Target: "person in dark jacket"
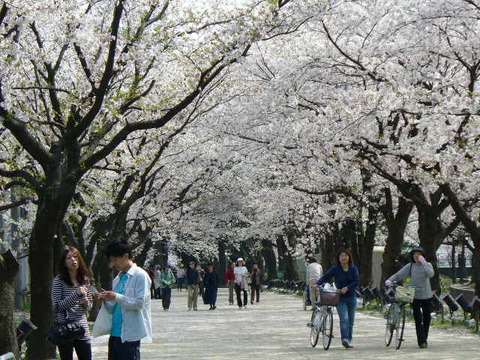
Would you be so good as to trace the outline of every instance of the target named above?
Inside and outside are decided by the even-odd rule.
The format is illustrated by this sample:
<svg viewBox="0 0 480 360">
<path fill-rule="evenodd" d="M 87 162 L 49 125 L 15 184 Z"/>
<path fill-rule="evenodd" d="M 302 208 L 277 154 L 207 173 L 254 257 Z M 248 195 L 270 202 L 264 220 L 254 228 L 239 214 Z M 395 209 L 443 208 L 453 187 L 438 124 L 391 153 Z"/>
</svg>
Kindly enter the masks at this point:
<svg viewBox="0 0 480 360">
<path fill-rule="evenodd" d="M 251 289 L 251 303 L 253 306 L 255 299 L 255 294 L 256 296 L 256 303 L 259 303 L 261 286 L 263 282 L 263 274 L 258 265 L 257 263 L 253 264 L 253 268 L 250 274 L 251 284 L 250 283 Z"/>
<path fill-rule="evenodd" d="M 209 310 L 216 310 L 216 304 L 218 284 L 218 274 L 215 269 L 213 265 L 208 265 L 207 270 L 204 275 L 204 285 L 205 293 L 204 297 L 205 299 L 205 303 L 210 305 Z"/>
<path fill-rule="evenodd" d="M 199 291 L 199 274 L 196 268 L 196 263 L 192 261 L 189 265 L 187 272 L 186 277 L 188 296 L 188 311 L 192 310 L 197 311 L 197 302 Z"/>
<path fill-rule="evenodd" d="M 356 306 L 357 302 L 355 294 L 355 291 L 360 282 L 358 267 L 353 265 L 352 254 L 347 250 L 345 249 L 338 252 L 336 258 L 337 265 L 329 269 L 326 274 L 321 277 L 317 282 L 317 286 L 322 285 L 334 278 L 336 287 L 338 292 L 341 293 L 339 304 L 337 306 L 337 311 L 339 315 L 342 344 L 345 348 L 352 348 L 352 337 Z"/>
</svg>

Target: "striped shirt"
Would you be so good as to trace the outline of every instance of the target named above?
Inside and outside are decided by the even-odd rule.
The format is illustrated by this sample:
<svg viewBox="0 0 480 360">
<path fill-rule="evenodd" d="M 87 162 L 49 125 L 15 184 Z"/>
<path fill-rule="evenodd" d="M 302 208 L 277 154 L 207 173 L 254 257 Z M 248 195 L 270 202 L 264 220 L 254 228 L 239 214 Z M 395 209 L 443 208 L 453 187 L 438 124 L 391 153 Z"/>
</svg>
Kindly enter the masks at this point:
<svg viewBox="0 0 480 360">
<path fill-rule="evenodd" d="M 51 298 L 55 316 L 55 320 L 61 323 L 67 322 L 67 318 L 70 321 L 79 321 L 85 329 L 85 336 L 81 340 L 91 340 L 86 314 L 92 307 L 93 303 L 92 299 L 94 295 L 89 291 L 87 292 L 85 305 L 85 297 L 78 295 L 76 291 L 77 286 L 71 286 L 66 283 L 57 276 L 53 279 Z"/>
</svg>

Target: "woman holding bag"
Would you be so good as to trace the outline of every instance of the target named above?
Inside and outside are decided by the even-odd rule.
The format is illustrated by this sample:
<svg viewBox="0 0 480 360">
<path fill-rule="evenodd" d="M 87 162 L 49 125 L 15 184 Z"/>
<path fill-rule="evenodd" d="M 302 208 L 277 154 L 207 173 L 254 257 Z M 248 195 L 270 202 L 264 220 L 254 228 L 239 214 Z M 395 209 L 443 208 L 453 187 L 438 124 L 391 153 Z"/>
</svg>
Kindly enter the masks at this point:
<svg viewBox="0 0 480 360">
<path fill-rule="evenodd" d="M 65 344 L 58 345 L 58 348 L 61 360 L 73 360 L 73 348 L 75 350 L 78 360 L 92 360 L 91 341 L 86 314 L 92 308 L 92 294 L 88 288 L 90 281 L 90 273 L 79 251 L 74 246 L 66 246 L 59 264 L 58 275 L 53 279 L 51 298 L 56 321 L 61 324 L 72 321 L 78 321 L 85 330 L 84 335 L 80 338 Z"/>
<path fill-rule="evenodd" d="M 352 254 L 347 250 L 345 249 L 338 252 L 336 256 L 336 261 L 337 265 L 329 269 L 326 274 L 317 281 L 317 287 L 329 281 L 334 277 L 337 291 L 341 293 L 340 299 L 337 308 L 338 316 L 339 314 L 342 345 L 346 348 L 353 348 L 352 344 L 353 324 L 354 326 L 355 311 L 357 302 L 355 293 L 356 287 L 360 284 L 359 272 L 356 266 L 353 265 Z"/>
</svg>

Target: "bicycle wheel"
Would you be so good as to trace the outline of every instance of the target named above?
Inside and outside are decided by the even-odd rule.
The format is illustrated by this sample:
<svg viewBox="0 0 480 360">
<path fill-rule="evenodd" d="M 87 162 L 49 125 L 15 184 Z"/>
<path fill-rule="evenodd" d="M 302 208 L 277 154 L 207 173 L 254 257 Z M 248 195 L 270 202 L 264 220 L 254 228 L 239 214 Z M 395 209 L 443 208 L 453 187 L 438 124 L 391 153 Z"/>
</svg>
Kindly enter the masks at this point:
<svg viewBox="0 0 480 360">
<path fill-rule="evenodd" d="M 400 348 L 403 341 L 404 328 L 405 324 L 405 306 L 399 306 L 399 309 L 397 313 L 398 315 L 396 323 L 396 329 L 395 327 L 396 332 L 395 341 L 396 349 Z"/>
<path fill-rule="evenodd" d="M 385 345 L 388 347 L 391 343 L 393 337 L 393 333 L 395 328 L 394 314 L 397 306 L 396 304 L 391 304 L 390 308 L 387 313 L 386 316 L 385 338 Z"/>
<path fill-rule="evenodd" d="M 318 308 L 314 308 L 316 309 L 312 312 L 311 321 L 310 342 L 312 347 L 314 347 L 317 345 L 320 332 L 321 313 L 320 312 Z"/>
<path fill-rule="evenodd" d="M 322 335 L 323 333 L 323 346 L 325 350 L 328 350 L 330 346 L 332 338 L 333 328 L 333 314 L 330 308 L 329 308 L 325 314 L 323 318 Z"/>
</svg>

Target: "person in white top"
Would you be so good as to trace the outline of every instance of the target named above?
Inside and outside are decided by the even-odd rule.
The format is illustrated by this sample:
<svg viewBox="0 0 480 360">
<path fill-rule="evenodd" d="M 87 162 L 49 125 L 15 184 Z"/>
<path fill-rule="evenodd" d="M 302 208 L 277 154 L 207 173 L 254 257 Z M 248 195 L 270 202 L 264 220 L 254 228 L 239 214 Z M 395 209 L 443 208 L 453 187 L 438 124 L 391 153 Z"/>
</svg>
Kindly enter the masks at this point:
<svg viewBox="0 0 480 360">
<path fill-rule="evenodd" d="M 247 279 L 249 275 L 247 268 L 244 266 L 244 262 L 243 258 L 238 258 L 236 262 L 236 266 L 234 270 L 235 278 L 235 289 L 237 300 L 237 305 L 241 310 L 242 306 L 246 308 L 248 300 L 248 290 Z M 243 302 L 242 304 L 241 292 L 243 292 Z"/>
<path fill-rule="evenodd" d="M 308 265 L 306 270 L 307 276 L 307 280 L 309 284 L 310 299 L 311 303 L 313 309 L 315 305 L 319 298 L 319 292 L 318 287 L 313 287 L 316 283 L 323 275 L 323 269 L 321 265 L 317 261 L 316 257 L 310 257 L 308 261 L 309 261 L 309 265 Z"/>
</svg>

